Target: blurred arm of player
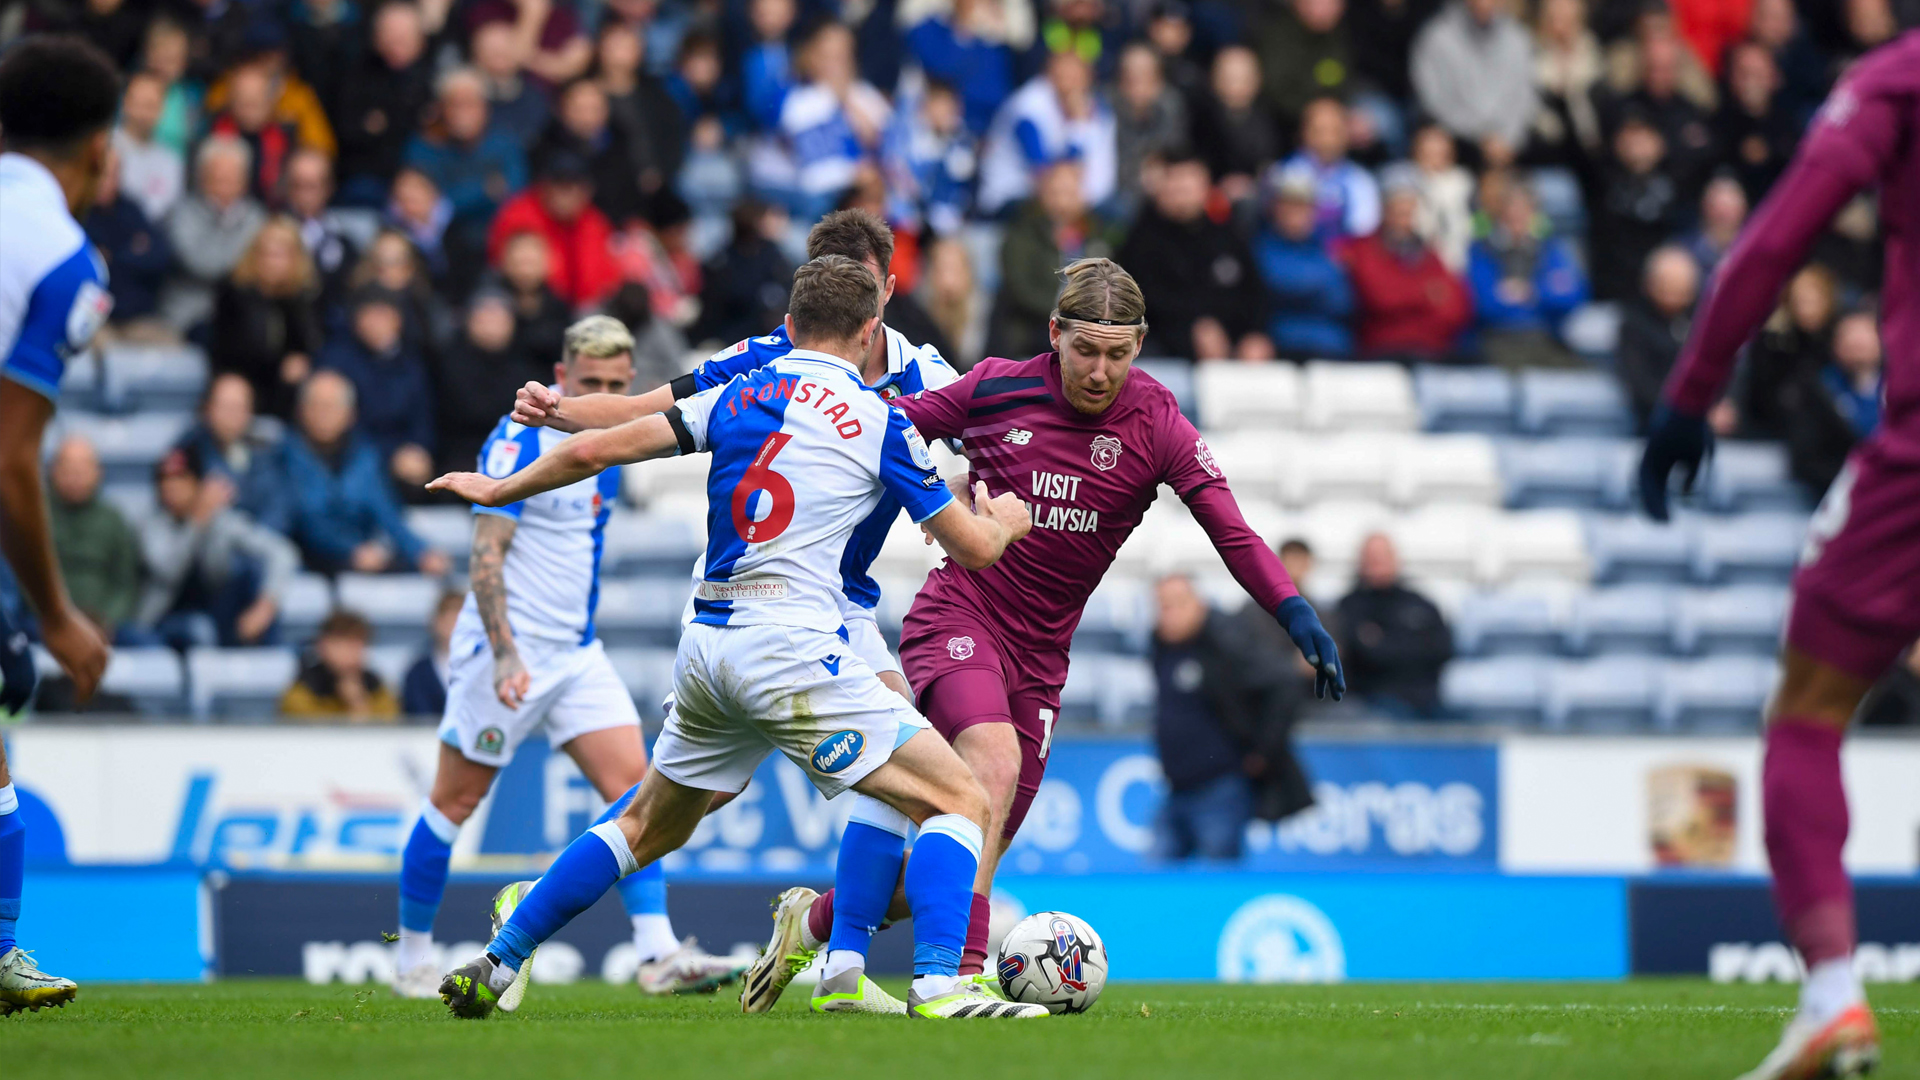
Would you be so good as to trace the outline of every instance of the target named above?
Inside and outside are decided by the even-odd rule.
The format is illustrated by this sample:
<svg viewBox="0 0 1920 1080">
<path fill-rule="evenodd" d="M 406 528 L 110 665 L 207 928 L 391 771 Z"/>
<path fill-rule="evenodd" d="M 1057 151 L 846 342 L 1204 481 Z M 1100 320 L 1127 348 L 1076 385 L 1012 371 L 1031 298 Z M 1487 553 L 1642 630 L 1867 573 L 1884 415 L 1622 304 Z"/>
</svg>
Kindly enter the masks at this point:
<svg viewBox="0 0 1920 1080">
<path fill-rule="evenodd" d="M 517 709 L 525 700 L 530 688 L 530 675 L 518 654 L 507 612 L 507 600 L 503 574 L 504 560 L 517 528 L 517 520 L 503 515 L 475 514 L 469 576 L 475 600 L 494 658 L 494 682 L 497 698 L 510 709 Z"/>
<path fill-rule="evenodd" d="M 667 384 L 638 395 L 598 393 L 566 397 L 553 387 L 531 380 L 517 392 L 511 416 L 512 421 L 528 427 L 546 427 L 569 433 L 615 427 L 639 418 L 660 413 L 673 406 L 676 399 L 673 384 Z"/>
<path fill-rule="evenodd" d="M 54 550 L 40 468 L 40 450 L 43 433 L 54 409 L 51 400 L 17 382 L 0 377 L 0 547 L 40 621 L 42 636 L 48 649 L 73 681 L 78 700 L 90 699 L 106 666 L 109 650 L 100 630 L 74 607 L 65 588 Z"/>
<path fill-rule="evenodd" d="M 609 466 L 677 455 L 685 444 L 690 446 L 676 408 L 668 414 L 647 415 L 611 428 L 576 433 L 536 459 L 532 464 L 500 480 L 472 472 L 448 473 L 428 483 L 427 490 L 448 490 L 480 506 L 500 507 L 592 477 Z"/>
<path fill-rule="evenodd" d="M 1010 544 L 1025 536 L 1031 529 L 1031 517 L 1026 505 L 1012 491 L 990 499 L 986 483 L 980 482 L 973 486 L 971 511 L 964 500 L 956 500 L 923 522 L 923 526 L 955 562 L 969 570 L 981 570 L 993 564 Z"/>
</svg>

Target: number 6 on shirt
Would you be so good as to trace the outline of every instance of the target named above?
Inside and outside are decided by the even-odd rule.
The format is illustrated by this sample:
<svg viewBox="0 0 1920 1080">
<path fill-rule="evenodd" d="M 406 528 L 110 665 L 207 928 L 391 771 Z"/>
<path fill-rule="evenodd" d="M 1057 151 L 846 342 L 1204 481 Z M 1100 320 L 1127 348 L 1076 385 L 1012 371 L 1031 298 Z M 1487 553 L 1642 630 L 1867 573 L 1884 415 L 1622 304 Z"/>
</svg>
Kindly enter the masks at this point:
<svg viewBox="0 0 1920 1080">
<path fill-rule="evenodd" d="M 748 543 L 762 543 L 773 540 L 786 530 L 793 517 L 795 509 L 795 493 L 790 481 L 771 468 L 773 460 L 794 436 L 785 432 L 773 432 L 763 443 L 733 491 L 731 501 L 732 518 L 737 534 Z M 749 506 L 754 494 L 762 491 L 768 496 L 771 505 L 763 519 L 756 521 L 749 517 Z"/>
</svg>

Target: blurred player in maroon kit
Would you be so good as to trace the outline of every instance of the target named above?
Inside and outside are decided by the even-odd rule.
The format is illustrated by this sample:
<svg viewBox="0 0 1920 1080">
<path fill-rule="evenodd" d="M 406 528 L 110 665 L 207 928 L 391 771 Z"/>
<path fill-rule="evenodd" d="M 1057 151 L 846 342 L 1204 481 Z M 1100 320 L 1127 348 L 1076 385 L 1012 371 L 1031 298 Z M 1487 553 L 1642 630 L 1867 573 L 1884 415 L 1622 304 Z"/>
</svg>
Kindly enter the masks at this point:
<svg viewBox="0 0 1920 1080">
<path fill-rule="evenodd" d="M 1017 492 L 1029 505 L 1034 529 L 993 567 L 974 573 L 947 561 L 931 574 L 905 617 L 900 656 L 921 710 L 966 760 L 988 793 L 991 815 L 961 972 L 984 982 L 991 886 L 997 862 L 1025 818 L 1044 772 L 1067 672 L 1069 644 L 1087 600 L 1164 483 L 1185 502 L 1243 588 L 1281 622 L 1316 672 L 1316 691 L 1340 699 L 1346 686 L 1333 641 L 1267 544 L 1247 525 L 1214 458 L 1167 388 L 1143 372 L 1130 371 L 1146 334 L 1144 298 L 1132 277 L 1109 259 L 1083 259 L 1069 265 L 1050 331 L 1055 351 L 1023 361 L 987 358 L 953 385 L 901 398 L 898 403 L 926 439 L 962 439 L 972 475 L 993 493 Z M 808 953 L 830 940 L 840 949 L 834 891 L 813 900 L 798 941 Z M 851 906 L 844 853 L 838 888 L 842 905 Z M 789 891 L 776 919 L 798 919 Z"/>
<path fill-rule="evenodd" d="M 1834 214 L 1859 192 L 1877 186 L 1886 256 L 1881 319 L 1887 366 L 1883 424 L 1851 456 L 1809 524 L 1782 650 L 1782 677 L 1768 708 L 1763 788 L 1766 839 L 1779 918 L 1808 969 L 1798 1012 L 1777 1048 L 1746 1080 L 1858 1075 L 1878 1059 L 1877 1030 L 1851 963 L 1857 936 L 1852 889 L 1841 859 L 1849 825 L 1839 757 L 1844 731 L 1864 693 L 1920 634 L 1920 32 L 1915 30 L 1868 54 L 1843 77 L 1808 130 L 1799 152 L 1722 264 L 1652 422 L 1641 470 L 1642 498 L 1651 517 L 1666 520 L 1668 478 L 1677 467 L 1690 487 L 1710 444 L 1705 414 L 1725 388 L 1739 349 L 1751 338 Z"/>
</svg>

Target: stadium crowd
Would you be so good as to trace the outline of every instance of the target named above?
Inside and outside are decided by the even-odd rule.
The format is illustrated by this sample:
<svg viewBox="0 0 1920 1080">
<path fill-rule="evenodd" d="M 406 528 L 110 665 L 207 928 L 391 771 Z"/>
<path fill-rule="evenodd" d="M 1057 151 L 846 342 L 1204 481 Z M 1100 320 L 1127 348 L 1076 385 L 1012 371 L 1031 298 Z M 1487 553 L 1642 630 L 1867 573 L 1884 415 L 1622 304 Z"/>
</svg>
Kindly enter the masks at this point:
<svg viewBox="0 0 1920 1080">
<path fill-rule="evenodd" d="M 296 571 L 447 574 L 451 555 L 410 529 L 405 511 L 436 472 L 466 467 L 523 381 L 550 378 L 563 327 L 584 312 L 608 311 L 634 330 L 639 391 L 686 371 L 691 355 L 777 325 L 807 227 L 829 208 L 864 207 L 884 217 L 898 237 L 888 323 L 966 367 L 982 356 L 1041 352 L 1063 262 L 1109 254 L 1139 279 L 1149 301 L 1147 355 L 1202 364 L 1341 359 L 1613 371 L 1642 423 L 1684 339 L 1696 298 L 1846 63 L 1920 20 L 1914 0 L 548 0 L 15 0 L 0 7 L 0 37 L 72 31 L 98 44 L 127 74 L 111 183 L 84 225 L 112 270 L 114 342 L 197 344 L 212 366 L 195 426 L 158 463 L 153 515 L 131 522 L 100 497 L 101 465 L 84 436 L 63 440 L 49 464 L 59 551 L 76 600 L 123 645 L 240 645 L 275 641 L 277 603 Z M 1785 441 L 1795 478 L 1816 496 L 1879 418 L 1880 349 L 1872 306 L 1881 266 L 1871 203 L 1852 205 L 1793 284 L 1711 421 L 1720 435 Z M 1335 605 L 1358 691 L 1386 710 L 1432 716 L 1449 642 L 1434 604 L 1399 584 L 1391 540 L 1368 538 L 1355 591 Z M 284 703 L 287 711 L 394 715 L 401 692 L 363 670 L 366 623 L 331 619 Z M 1408 642 L 1367 639 L 1424 611 Z M 406 711 L 426 710 L 432 693 L 409 677 Z"/>
</svg>

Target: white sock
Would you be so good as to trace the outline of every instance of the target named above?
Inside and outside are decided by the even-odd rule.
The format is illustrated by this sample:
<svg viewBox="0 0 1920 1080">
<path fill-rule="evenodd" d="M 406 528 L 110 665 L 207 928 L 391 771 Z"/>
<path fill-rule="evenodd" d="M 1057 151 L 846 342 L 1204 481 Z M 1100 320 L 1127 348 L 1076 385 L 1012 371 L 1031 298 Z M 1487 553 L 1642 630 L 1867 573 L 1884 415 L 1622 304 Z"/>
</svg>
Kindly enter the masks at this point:
<svg viewBox="0 0 1920 1080">
<path fill-rule="evenodd" d="M 640 963 L 646 963 L 663 958 L 680 948 L 680 941 L 675 937 L 669 915 L 663 914 L 637 914 L 630 917 L 633 930 L 633 940 Z"/>
<path fill-rule="evenodd" d="M 509 967 L 502 963 L 496 965 L 488 980 L 489 987 L 497 994 L 503 994 L 514 981 L 518 974 L 518 967 Z"/>
<path fill-rule="evenodd" d="M 1864 998 L 1862 985 L 1855 974 L 1851 955 L 1822 961 L 1811 968 L 1802 986 L 1800 1005 L 1801 1011 L 1812 1019 L 1825 1022 Z"/>
<path fill-rule="evenodd" d="M 403 974 L 433 960 L 433 939 L 431 931 L 416 931 L 402 927 L 399 931 L 396 960 L 396 966 L 399 972 Z"/>
<path fill-rule="evenodd" d="M 922 975 L 915 978 L 912 985 L 912 991 L 923 1001 L 954 992 L 961 982 L 958 975 Z"/>
<path fill-rule="evenodd" d="M 857 951 L 848 949 L 835 949 L 828 952 L 824 969 L 821 976 L 822 980 L 833 979 L 849 971 L 863 971 L 866 957 Z"/>
</svg>

